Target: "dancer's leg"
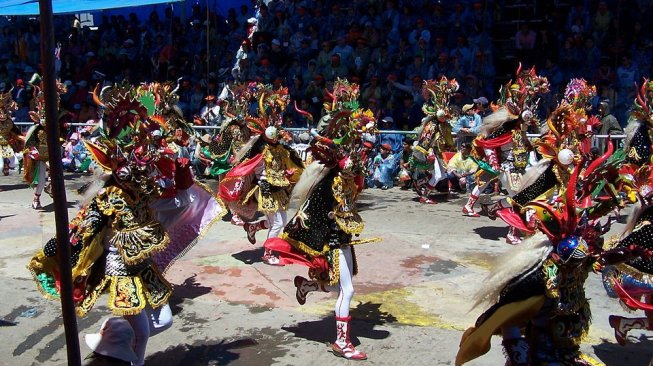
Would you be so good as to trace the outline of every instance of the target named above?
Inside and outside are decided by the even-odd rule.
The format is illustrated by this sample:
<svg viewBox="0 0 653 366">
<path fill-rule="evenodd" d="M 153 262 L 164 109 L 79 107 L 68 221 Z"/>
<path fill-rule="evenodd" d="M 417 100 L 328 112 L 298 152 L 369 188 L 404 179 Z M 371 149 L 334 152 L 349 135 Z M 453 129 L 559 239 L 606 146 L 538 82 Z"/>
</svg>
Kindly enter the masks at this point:
<svg viewBox="0 0 653 366">
<path fill-rule="evenodd" d="M 45 163 L 45 162 L 40 161 L 37 163 L 38 169 L 38 182 L 35 190 L 35 194 L 39 195 L 43 192 L 45 185 L 47 181 L 47 167 Z"/>
<path fill-rule="evenodd" d="M 281 210 L 274 213 L 267 215 L 268 224 L 269 224 L 268 238 L 278 237 L 281 233 L 286 223 L 287 216 L 286 215 L 286 211 Z"/>
<path fill-rule="evenodd" d="M 148 307 L 147 310 L 151 321 L 150 324 L 150 335 L 157 334 L 167 329 L 172 325 L 173 321 L 172 313 L 169 304 L 166 304 L 158 308 L 154 309 Z"/>
<path fill-rule="evenodd" d="M 352 281 L 353 262 L 353 258 L 350 245 L 340 249 L 339 260 L 339 273 L 340 277 L 339 288 L 339 296 L 335 306 L 336 334 L 336 340 L 332 345 L 332 350 L 335 355 L 348 359 L 361 360 L 367 359 L 367 355 L 354 347 L 350 340 L 351 322 L 351 316 L 349 315 L 350 305 L 354 292 Z"/>
<path fill-rule="evenodd" d="M 135 315 L 128 315 L 124 317 L 130 324 L 134 331 L 135 339 L 134 350 L 139 359 L 135 361 L 131 365 L 138 366 L 144 365 L 146 348 L 150 333 L 150 321 L 146 311 L 142 311 Z"/>
<path fill-rule="evenodd" d="M 350 245 L 339 250 L 339 274 L 340 278 L 339 289 L 339 296 L 335 306 L 335 311 L 336 317 L 345 318 L 349 316 L 349 312 L 351 300 L 354 294 L 354 290 L 352 281 L 353 259 Z"/>
<path fill-rule="evenodd" d="M 274 213 L 266 215 L 269 227 L 268 238 L 272 238 L 277 237 L 281 234 L 284 227 L 286 223 L 286 211 L 281 210 Z M 266 264 L 275 265 L 279 265 L 279 258 L 270 251 L 269 249 L 265 248 L 263 259 Z"/>
</svg>

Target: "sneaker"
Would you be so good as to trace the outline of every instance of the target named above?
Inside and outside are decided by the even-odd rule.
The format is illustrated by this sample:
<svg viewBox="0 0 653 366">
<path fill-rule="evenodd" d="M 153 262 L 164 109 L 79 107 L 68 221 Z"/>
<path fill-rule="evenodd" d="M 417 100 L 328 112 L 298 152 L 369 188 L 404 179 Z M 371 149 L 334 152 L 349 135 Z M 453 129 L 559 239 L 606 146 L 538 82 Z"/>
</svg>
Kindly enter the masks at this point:
<svg viewBox="0 0 653 366">
<path fill-rule="evenodd" d="M 421 197 L 420 199 L 420 203 L 427 204 L 437 204 L 437 201 L 431 199 L 426 197 Z"/>
<path fill-rule="evenodd" d="M 284 265 L 280 263 L 280 259 L 276 256 L 271 254 L 267 254 L 262 257 L 263 264 L 264 263 L 273 266 L 284 266 Z"/>
<path fill-rule="evenodd" d="M 462 210 L 462 212 L 464 216 L 473 217 L 477 218 L 480 217 L 480 214 L 476 213 L 473 209 L 474 208 L 469 208 L 466 206 L 464 206 Z"/>
</svg>

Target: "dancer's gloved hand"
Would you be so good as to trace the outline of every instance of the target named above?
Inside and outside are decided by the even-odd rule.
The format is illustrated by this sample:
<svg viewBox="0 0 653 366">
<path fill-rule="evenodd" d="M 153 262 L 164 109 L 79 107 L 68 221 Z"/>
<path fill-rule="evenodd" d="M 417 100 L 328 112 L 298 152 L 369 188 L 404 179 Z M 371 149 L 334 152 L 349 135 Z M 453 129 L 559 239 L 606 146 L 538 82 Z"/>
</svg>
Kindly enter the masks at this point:
<svg viewBox="0 0 653 366">
<path fill-rule="evenodd" d="M 340 246 L 340 232 L 337 230 L 331 230 L 329 234 L 328 241 L 329 247 L 333 248 L 336 247 Z"/>
<path fill-rule="evenodd" d="M 272 194 L 272 187 L 270 183 L 265 180 L 260 180 L 259 183 L 258 183 L 262 193 L 265 196 L 271 196 Z"/>
</svg>

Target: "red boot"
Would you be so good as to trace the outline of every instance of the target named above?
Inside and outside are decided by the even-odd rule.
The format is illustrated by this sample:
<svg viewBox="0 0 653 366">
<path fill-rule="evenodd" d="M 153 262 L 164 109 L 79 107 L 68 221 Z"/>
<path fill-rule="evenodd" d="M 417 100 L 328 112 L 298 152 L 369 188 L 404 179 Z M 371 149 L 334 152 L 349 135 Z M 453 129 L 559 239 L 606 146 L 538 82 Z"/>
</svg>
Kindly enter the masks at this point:
<svg viewBox="0 0 653 366">
<path fill-rule="evenodd" d="M 480 215 L 474 211 L 473 207 L 477 200 L 480 197 L 473 194 L 470 194 L 470 196 L 466 205 L 462 208 L 463 215 L 471 217 L 480 217 Z"/>
<path fill-rule="evenodd" d="M 336 330 L 337 338 L 335 342 L 331 345 L 333 353 L 337 356 L 352 360 L 367 360 L 367 355 L 363 352 L 355 349 L 350 340 L 350 326 L 351 316 L 343 318 L 336 316 Z"/>
<path fill-rule="evenodd" d="M 247 234 L 248 239 L 251 244 L 255 244 L 256 240 L 255 235 L 257 231 L 267 229 L 266 221 L 264 220 L 252 224 L 250 223 L 244 223 L 243 227 Z"/>
</svg>

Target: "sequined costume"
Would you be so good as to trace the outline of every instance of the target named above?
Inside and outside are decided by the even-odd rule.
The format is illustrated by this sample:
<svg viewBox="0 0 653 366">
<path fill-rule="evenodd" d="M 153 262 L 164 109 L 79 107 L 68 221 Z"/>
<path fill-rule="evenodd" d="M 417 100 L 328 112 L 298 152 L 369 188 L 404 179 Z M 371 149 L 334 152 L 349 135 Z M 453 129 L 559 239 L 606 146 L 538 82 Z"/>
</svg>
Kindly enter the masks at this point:
<svg viewBox="0 0 653 366">
<path fill-rule="evenodd" d="M 453 150 L 452 126 L 448 123 L 452 117 L 448 106 L 451 95 L 457 91 L 459 86 L 455 79 L 449 80 L 443 76 L 439 81 L 429 80 L 425 81 L 421 91 L 426 102 L 421 108 L 427 117 L 423 119 L 419 136 L 413 148 L 413 152 L 409 160 L 409 164 L 415 189 L 420 197 L 420 203 L 436 203 L 429 198 L 438 182 L 446 178 L 446 165 L 443 160 L 443 153 Z"/>
<path fill-rule="evenodd" d="M 50 194 L 50 187 L 46 185 L 47 181 L 48 161 L 49 157 L 47 139 L 47 135 L 45 127 L 45 96 L 41 88 L 35 86 L 35 92 L 36 110 L 29 112 L 30 117 L 35 124 L 27 131 L 25 138 L 25 148 L 23 152 L 24 175 L 23 177 L 26 183 L 36 188 L 32 204 L 32 208 L 37 209 L 41 208 L 40 196 L 44 190 Z M 58 97 L 66 92 L 66 86 L 58 81 L 56 82 Z M 56 121 L 59 123 L 59 138 L 65 137 L 65 131 L 62 130 L 60 121 Z M 59 117 L 67 117 L 64 114 Z"/>
<path fill-rule="evenodd" d="M 288 89 L 273 90 L 270 85 L 248 84 L 251 92 L 259 102 L 258 116 L 249 116 L 245 118 L 254 137 L 240 150 L 238 160 L 245 159 L 228 172 L 219 185 L 219 195 L 233 213 L 246 222 L 244 226 L 249 242 L 255 243 L 255 232 L 269 227 L 268 237 L 275 237 L 280 234 L 286 223 L 286 214 L 292 189 L 302 172 L 304 167 L 301 158 L 280 140 L 289 140 L 290 135 L 280 128 L 281 122 L 281 114 L 288 101 Z M 276 265 L 278 260 L 271 252 L 266 250 L 263 259 L 266 264 Z M 266 221 L 256 221 L 256 213 L 264 214 Z"/>
<path fill-rule="evenodd" d="M 221 112 L 223 115 L 223 122 L 218 133 L 212 139 L 210 145 L 201 150 L 202 155 L 213 162 L 208 171 L 211 177 L 220 178 L 230 170 L 234 165 L 236 156 L 241 147 L 246 144 L 250 137 L 250 131 L 247 125 L 245 118 L 248 112 L 249 102 L 255 89 L 246 84 L 234 86 L 233 92 L 229 86 L 225 86 L 219 97 L 218 102 L 221 106 Z"/>
<path fill-rule="evenodd" d="M 536 111 L 539 96 L 548 92 L 549 84 L 546 78 L 536 75 L 534 68 L 523 72 L 520 65 L 517 71 L 517 80 L 515 84 L 509 83 L 501 88 L 498 106 L 493 106 L 494 112 L 488 116 L 484 118 L 480 133 L 473 142 L 473 154 L 480 167 L 476 175 L 477 184 L 462 211 L 465 216 L 480 217 L 474 210 L 474 206 L 480 195 L 490 184 L 499 180 L 503 189 L 512 195 L 519 189 L 522 176 L 527 165 L 529 152 L 532 148 L 526 136 L 526 130 L 529 125 L 536 123 Z"/>
<path fill-rule="evenodd" d="M 588 332 L 591 319 L 590 305 L 584 290 L 584 284 L 589 272 L 595 269 L 596 259 L 602 256 L 602 237 L 609 229 L 609 224 L 603 225 L 599 222 L 602 213 L 616 206 L 617 201 L 599 201 L 588 207 L 586 203 L 599 183 L 605 183 L 604 179 L 593 175 L 594 169 L 590 169 L 587 176 L 579 178 L 581 167 L 576 167 L 570 178 L 569 188 L 561 199 L 552 204 L 542 201 L 534 201 L 529 204 L 540 208 L 537 212 L 537 229 L 541 232 L 526 239 L 522 245 L 515 247 L 504 255 L 484 281 L 483 286 L 475 297 L 475 307 L 488 301 L 491 305 L 463 335 L 455 364 L 462 365 L 488 352 L 492 335 L 501 333 L 508 366 L 539 365 L 598 365 L 596 361 L 581 353 L 579 345 Z M 599 164 L 606 162 L 604 156 Z"/>
<path fill-rule="evenodd" d="M 651 150 L 653 147 L 651 135 L 653 127 L 653 95 L 650 94 L 653 90 L 653 82 L 645 79 L 637 91 L 636 98 L 632 106 L 629 120 L 624 132 L 626 136 L 624 149 L 626 150 L 629 163 L 637 166 L 641 166 L 647 163 L 651 163 Z"/>
<path fill-rule="evenodd" d="M 616 239 L 606 244 L 606 249 L 626 253 L 635 249 L 646 252 L 648 255 L 632 258 L 625 255 L 623 262 L 610 266 L 606 266 L 603 270 L 603 281 L 609 297 L 617 298 L 624 307 L 632 311 L 643 310 L 646 317 L 631 318 L 614 315 L 609 316 L 609 324 L 614 330 L 615 338 L 620 345 L 627 345 L 627 334 L 631 329 L 653 330 L 653 255 L 653 206 L 651 201 L 653 180 L 653 168 L 647 164 L 638 170 L 635 174 L 634 187 L 637 193 L 638 201 L 634 207 L 625 230 L 620 239 Z"/>
<path fill-rule="evenodd" d="M 363 145 L 361 137 L 363 132 L 373 132 L 375 122 L 371 113 L 358 109 L 357 104 L 352 102 L 358 98 L 358 85 L 338 79 L 331 95 L 333 103 L 328 110 L 336 115 L 315 136 L 309 148 L 314 160 L 306 169 L 293 193 L 293 200 L 298 202 L 298 210 L 278 238 L 269 238 L 264 245 L 279 254 L 280 264 L 300 264 L 309 268 L 309 279 L 299 276 L 295 277 L 296 298 L 303 306 L 310 291 L 337 291 L 339 295 L 335 305 L 336 325 L 336 340 L 331 346 L 334 354 L 349 359 L 367 359 L 366 354 L 354 348 L 350 340 L 350 304 L 354 291 L 352 280 L 358 269 L 355 257 L 354 246 L 371 240 L 352 240 L 363 232 L 364 224 L 356 208 L 356 202 L 363 185 L 365 170 L 361 160 Z"/>
<path fill-rule="evenodd" d="M 533 233 L 533 212 L 524 209 L 526 204 L 541 197 L 552 199 L 563 193 L 567 186 L 572 168 L 576 160 L 581 156 L 588 156 L 590 148 L 588 134 L 599 122 L 596 117 L 588 118 L 586 110 L 591 100 L 596 94 L 595 87 L 588 85 L 583 79 L 573 79 L 567 86 L 564 99 L 547 120 L 548 131 L 532 144 L 543 159 L 532 165 L 526 173 L 521 177 L 519 186 L 512 196 L 489 204 L 482 204 L 483 212 L 492 219 L 500 217 L 512 227 L 506 241 L 511 244 L 516 244 L 521 240 L 516 234 L 515 228 L 524 233 Z M 616 155 L 613 160 L 618 160 Z"/>
<path fill-rule="evenodd" d="M 18 164 L 18 158 L 17 153 L 21 151 L 21 147 L 23 143 L 20 130 L 14 124 L 11 118 L 11 114 L 17 109 L 17 105 L 11 98 L 11 90 L 7 92 L 0 91 L 0 170 L 5 176 L 9 174 L 9 170 Z"/>
<path fill-rule="evenodd" d="M 143 365 L 150 324 L 148 312 L 158 312 L 153 328 L 164 327 L 162 316 L 169 324 L 173 321 L 167 302 L 173 290 L 162 274 L 177 257 L 189 250 L 196 240 L 221 212 L 220 206 L 209 190 L 195 184 L 187 159 L 181 157 L 161 143 L 168 133 L 172 134 L 179 126 L 164 119 L 157 104 L 157 90 L 148 84 L 135 88 L 124 82 L 100 93 L 92 93 L 96 103 L 105 109 L 106 125 L 96 143 L 86 142 L 87 149 L 104 174 L 85 188 L 87 199 L 76 216 L 70 223 L 71 260 L 75 307 L 79 316 L 87 315 L 102 293 L 108 293 L 108 307 L 116 315 L 124 316 L 134 329 L 136 340 L 134 350 L 140 359 L 134 365 Z M 59 298 L 59 276 L 56 239 L 52 239 L 33 257 L 28 266 L 41 292 L 49 298 Z"/>
</svg>

